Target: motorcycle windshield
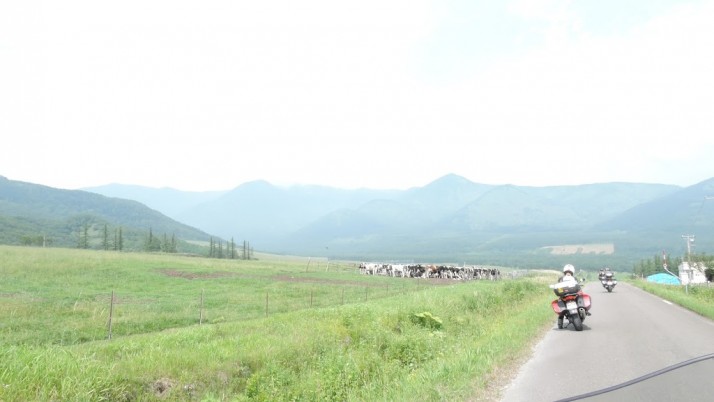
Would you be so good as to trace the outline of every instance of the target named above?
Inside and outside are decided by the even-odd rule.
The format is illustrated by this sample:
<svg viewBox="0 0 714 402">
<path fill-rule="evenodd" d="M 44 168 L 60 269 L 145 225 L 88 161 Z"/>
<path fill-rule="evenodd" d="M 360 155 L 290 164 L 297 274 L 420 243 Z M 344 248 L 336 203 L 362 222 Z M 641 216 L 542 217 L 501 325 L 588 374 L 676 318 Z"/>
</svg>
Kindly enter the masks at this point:
<svg viewBox="0 0 714 402">
<path fill-rule="evenodd" d="M 557 401 L 557 402 L 576 401 L 648 401 L 712 401 L 711 375 L 714 371 L 714 354 L 709 354 L 674 365 L 626 382 L 603 389 Z"/>
</svg>

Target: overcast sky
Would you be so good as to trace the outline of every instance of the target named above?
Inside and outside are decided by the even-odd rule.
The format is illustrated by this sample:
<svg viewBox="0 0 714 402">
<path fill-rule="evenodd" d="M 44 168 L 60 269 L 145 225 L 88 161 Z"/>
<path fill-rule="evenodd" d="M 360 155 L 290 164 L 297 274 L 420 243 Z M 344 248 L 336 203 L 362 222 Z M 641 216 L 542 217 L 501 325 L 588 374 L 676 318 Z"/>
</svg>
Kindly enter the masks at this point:
<svg viewBox="0 0 714 402">
<path fill-rule="evenodd" d="M 113 183 L 195 190 L 226 190 L 259 178 L 275 184 L 315 184 L 346 188 L 404 189 L 424 185 L 450 172 L 479 183 L 548 186 L 620 181 L 693 185 L 714 175 L 714 1 L 637 0 L 391 1 L 278 0 L 246 1 L 123 0 L 114 1 L 4 1 L 0 6 L 0 174 L 10 179 L 69 189 Z"/>
</svg>

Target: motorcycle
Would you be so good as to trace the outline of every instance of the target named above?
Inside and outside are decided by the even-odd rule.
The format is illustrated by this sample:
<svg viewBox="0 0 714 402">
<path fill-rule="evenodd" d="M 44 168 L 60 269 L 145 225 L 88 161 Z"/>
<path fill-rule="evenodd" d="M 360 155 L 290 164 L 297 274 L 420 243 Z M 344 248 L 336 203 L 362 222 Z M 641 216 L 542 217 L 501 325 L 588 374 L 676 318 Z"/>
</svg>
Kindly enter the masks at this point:
<svg viewBox="0 0 714 402">
<path fill-rule="evenodd" d="M 612 274 L 613 273 L 607 272 L 601 280 L 601 283 L 605 289 L 609 292 L 613 292 L 612 291 L 617 283 L 617 280 L 615 280 Z"/>
<path fill-rule="evenodd" d="M 551 307 L 558 316 L 558 328 L 562 329 L 572 323 L 576 331 L 582 331 L 585 318 L 590 315 L 591 301 L 590 296 L 584 293 L 580 284 L 576 281 L 563 281 L 549 286 L 553 290 L 557 298 L 551 302 Z M 568 321 L 567 325 L 564 325 L 564 320 Z"/>
</svg>

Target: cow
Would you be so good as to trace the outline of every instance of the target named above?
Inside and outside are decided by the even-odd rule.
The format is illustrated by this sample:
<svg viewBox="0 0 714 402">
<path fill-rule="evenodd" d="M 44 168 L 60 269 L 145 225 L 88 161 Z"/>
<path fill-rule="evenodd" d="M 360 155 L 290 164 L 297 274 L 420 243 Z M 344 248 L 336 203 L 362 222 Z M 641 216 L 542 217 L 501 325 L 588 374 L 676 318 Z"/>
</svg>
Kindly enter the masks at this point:
<svg viewBox="0 0 714 402">
<path fill-rule="evenodd" d="M 404 265 L 402 264 L 390 264 L 389 267 L 389 273 L 390 271 L 392 277 L 396 277 L 397 276 L 402 277 L 406 277 L 406 269 Z"/>
</svg>

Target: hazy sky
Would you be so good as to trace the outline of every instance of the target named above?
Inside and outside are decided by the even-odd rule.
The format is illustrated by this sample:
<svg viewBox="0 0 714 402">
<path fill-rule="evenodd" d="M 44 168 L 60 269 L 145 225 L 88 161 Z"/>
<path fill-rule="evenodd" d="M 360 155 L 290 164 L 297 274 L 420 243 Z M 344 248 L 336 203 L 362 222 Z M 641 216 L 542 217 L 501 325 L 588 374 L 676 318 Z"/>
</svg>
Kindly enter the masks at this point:
<svg viewBox="0 0 714 402">
<path fill-rule="evenodd" d="M 264 179 L 276 184 L 316 184 L 347 188 L 406 188 L 424 185 L 450 172 L 479 183 L 545 186 L 621 181 L 691 185 L 714 176 L 714 1 L 635 0 L 393 1 L 276 0 L 246 1 L 123 0 L 114 1 L 4 1 L 0 6 L 0 176 L 67 189 L 115 183 L 194 190 L 228 190 L 250 180 Z"/>
</svg>

